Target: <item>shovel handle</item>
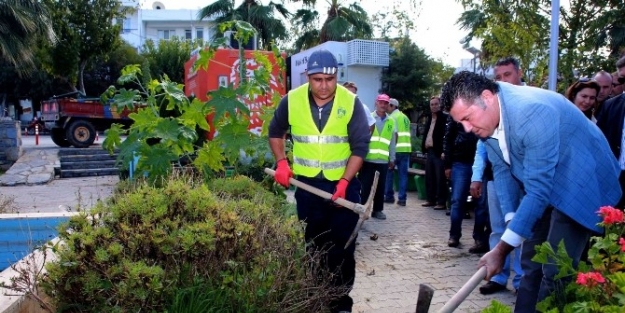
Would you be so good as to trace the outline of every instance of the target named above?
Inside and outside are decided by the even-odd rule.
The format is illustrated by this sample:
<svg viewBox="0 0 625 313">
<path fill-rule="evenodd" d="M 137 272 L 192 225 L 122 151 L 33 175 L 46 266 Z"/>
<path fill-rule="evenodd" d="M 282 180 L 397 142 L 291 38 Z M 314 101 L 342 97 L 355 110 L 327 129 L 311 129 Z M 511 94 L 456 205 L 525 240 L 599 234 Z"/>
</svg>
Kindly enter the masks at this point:
<svg viewBox="0 0 625 313">
<path fill-rule="evenodd" d="M 320 197 L 324 199 L 331 200 L 332 194 L 322 190 L 299 181 L 292 177 L 289 179 L 289 183 L 297 187 L 307 191 Z M 349 209 L 359 214 L 361 214 L 354 203 L 350 201 L 346 200 L 342 198 L 339 198 L 333 201 L 341 206 Z M 275 176 L 275 171 L 265 167 L 264 172 L 269 175 Z"/>
<path fill-rule="evenodd" d="M 486 267 L 481 267 L 461 288 L 437 313 L 449 313 L 454 311 L 468 296 L 486 276 Z"/>
</svg>

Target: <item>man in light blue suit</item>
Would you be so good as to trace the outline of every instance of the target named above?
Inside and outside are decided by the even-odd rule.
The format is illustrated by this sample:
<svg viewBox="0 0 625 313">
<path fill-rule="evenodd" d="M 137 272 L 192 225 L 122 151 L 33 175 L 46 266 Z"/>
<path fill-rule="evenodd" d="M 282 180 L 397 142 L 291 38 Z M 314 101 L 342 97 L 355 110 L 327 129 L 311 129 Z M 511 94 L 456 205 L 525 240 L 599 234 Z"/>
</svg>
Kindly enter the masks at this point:
<svg viewBox="0 0 625 313">
<path fill-rule="evenodd" d="M 618 179 L 620 169 L 602 133 L 574 105 L 561 95 L 551 91 L 530 87 L 523 87 L 494 82 L 476 74 L 464 71 L 455 75 L 444 85 L 441 100 L 453 119 L 463 124 L 465 129 L 484 139 L 489 159 L 493 166 L 495 188 L 508 226 L 497 245 L 480 259 L 478 266 L 487 266 L 487 280 L 502 270 L 505 257 L 516 247 L 523 243 L 522 262 L 524 273 L 518 293 L 515 312 L 535 312 L 535 305 L 556 289 L 563 282 L 553 281 L 558 270 L 555 266 L 538 264 L 530 261 L 535 253 L 534 246 L 548 241 L 554 248 L 563 240 L 568 254 L 577 266 L 586 243 L 593 232 L 602 230 L 596 225 L 601 221 L 596 211 L 602 206 L 615 204 L 621 195 Z M 526 194 L 515 209 L 514 198 L 509 196 L 518 192 L 521 187 Z"/>
</svg>

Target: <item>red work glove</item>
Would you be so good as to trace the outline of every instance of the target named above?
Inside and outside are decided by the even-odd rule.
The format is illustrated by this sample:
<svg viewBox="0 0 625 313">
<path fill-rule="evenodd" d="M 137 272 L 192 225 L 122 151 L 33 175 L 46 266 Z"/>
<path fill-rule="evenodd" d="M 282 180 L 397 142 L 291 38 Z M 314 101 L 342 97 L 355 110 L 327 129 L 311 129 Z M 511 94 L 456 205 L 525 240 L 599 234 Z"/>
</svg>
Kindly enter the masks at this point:
<svg viewBox="0 0 625 313">
<path fill-rule="evenodd" d="M 277 162 L 277 167 L 276 169 L 274 178 L 277 183 L 285 187 L 285 188 L 289 188 L 290 185 L 289 180 L 292 176 L 293 178 L 293 173 L 286 159 L 282 159 Z"/>
<path fill-rule="evenodd" d="M 345 198 L 346 194 L 346 190 L 348 186 L 349 182 L 346 178 L 341 178 L 337 184 L 335 190 L 335 191 L 331 199 L 334 201 L 339 198 Z"/>
</svg>

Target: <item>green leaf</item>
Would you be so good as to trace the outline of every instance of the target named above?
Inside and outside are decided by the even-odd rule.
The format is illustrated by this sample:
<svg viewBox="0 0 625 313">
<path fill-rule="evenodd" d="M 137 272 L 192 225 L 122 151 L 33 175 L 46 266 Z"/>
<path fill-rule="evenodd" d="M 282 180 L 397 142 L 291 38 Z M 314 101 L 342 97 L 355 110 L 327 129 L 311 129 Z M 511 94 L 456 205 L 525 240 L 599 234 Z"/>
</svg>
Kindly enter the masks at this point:
<svg viewBox="0 0 625 313">
<path fill-rule="evenodd" d="M 193 122 L 193 125 L 197 124 L 201 129 L 208 131 L 209 129 L 209 125 L 206 119 L 206 115 L 208 114 L 208 109 L 207 105 L 198 99 L 194 99 L 189 106 L 180 117 L 183 121 Z"/>
<path fill-rule="evenodd" d="M 214 120 L 218 122 L 222 119 L 227 115 L 232 116 L 236 116 L 237 112 L 237 109 L 245 111 L 249 110 L 239 99 L 239 89 L 235 89 L 229 88 L 221 87 L 215 91 L 209 93 L 210 100 L 209 105 L 214 108 L 215 112 Z"/>
<path fill-rule="evenodd" d="M 137 77 L 142 74 L 141 73 L 141 69 L 140 64 L 133 64 L 125 66 L 122 70 L 122 75 L 117 79 L 118 84 L 122 85 L 135 81 L 137 81 Z"/>
<path fill-rule="evenodd" d="M 158 120 L 158 116 L 151 110 L 145 109 L 140 109 L 135 113 L 129 114 L 129 118 L 133 120 L 135 124 L 134 127 L 138 127 L 144 129 L 148 128 L 149 129 L 156 125 L 156 121 Z"/>
<path fill-rule="evenodd" d="M 197 151 L 198 155 L 197 158 L 192 163 L 198 168 L 203 169 L 207 168 L 213 171 L 219 171 L 223 170 L 223 162 L 226 160 L 223 156 L 223 150 L 219 143 L 215 141 L 208 141 L 210 142 L 205 142 L 203 147 Z"/>
<path fill-rule="evenodd" d="M 254 135 L 247 130 L 249 125 L 246 121 L 242 121 L 238 119 L 230 119 L 230 121 L 219 129 L 218 139 L 225 144 L 224 152 L 227 160 L 230 164 L 234 164 L 239 157 L 241 151 L 245 150 L 250 143 L 250 137 Z"/>
<path fill-rule="evenodd" d="M 109 152 L 109 153 L 113 153 L 114 149 L 120 145 L 121 143 L 121 133 L 122 135 L 124 131 L 123 129 L 123 125 L 115 123 L 114 125 L 113 123 L 107 132 L 107 135 L 105 139 L 102 144 L 103 148 Z"/>
<path fill-rule="evenodd" d="M 555 252 L 553 250 L 551 246 L 548 242 L 544 242 L 543 244 L 536 246 L 537 253 L 536 254 L 532 259 L 532 261 L 543 264 L 548 264 L 548 259 L 553 256 L 555 256 Z"/>
<path fill-rule="evenodd" d="M 142 145 L 139 152 L 140 158 L 137 167 L 138 172 L 147 171 L 151 179 L 158 179 L 166 177 L 171 170 L 172 162 L 178 160 L 178 156 L 169 149 L 159 144 L 151 146 Z"/>
<path fill-rule="evenodd" d="M 179 131 L 180 126 L 176 119 L 172 118 L 163 118 L 158 121 L 155 128 L 154 127 L 154 132 L 153 136 L 157 138 L 161 138 L 162 140 L 169 141 L 175 141 L 178 139 Z"/>
<path fill-rule="evenodd" d="M 139 92 L 133 89 L 129 90 L 122 88 L 118 92 L 113 98 L 114 104 L 117 106 L 118 110 L 125 108 L 133 109 L 135 101 L 139 99 Z"/>
</svg>

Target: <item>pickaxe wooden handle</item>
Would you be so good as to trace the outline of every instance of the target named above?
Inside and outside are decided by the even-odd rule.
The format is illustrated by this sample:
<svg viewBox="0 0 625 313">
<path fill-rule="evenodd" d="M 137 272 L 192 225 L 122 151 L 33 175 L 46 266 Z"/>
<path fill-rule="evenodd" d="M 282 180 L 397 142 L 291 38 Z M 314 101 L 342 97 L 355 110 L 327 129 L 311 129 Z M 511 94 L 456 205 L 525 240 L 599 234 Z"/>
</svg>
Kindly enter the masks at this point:
<svg viewBox="0 0 625 313">
<path fill-rule="evenodd" d="M 454 311 L 468 296 L 486 276 L 486 267 L 481 267 L 461 288 L 437 313 L 450 313 Z"/>
<path fill-rule="evenodd" d="M 372 187 L 366 203 L 364 204 L 355 203 L 342 198 L 339 198 L 333 201 L 341 206 L 351 210 L 359 215 L 359 218 L 355 228 L 346 244 L 344 248 L 346 249 L 355 238 L 357 235 L 364 221 L 371 217 L 373 206 L 373 200 L 377 187 L 379 177 L 379 173 L 376 170 Z M 299 181 L 294 178 L 290 178 L 289 183 L 295 186 L 318 196 L 324 199 L 331 200 L 332 194 L 322 190 Z M 266 167 L 264 170 L 267 175 L 275 176 L 275 171 Z"/>
</svg>

